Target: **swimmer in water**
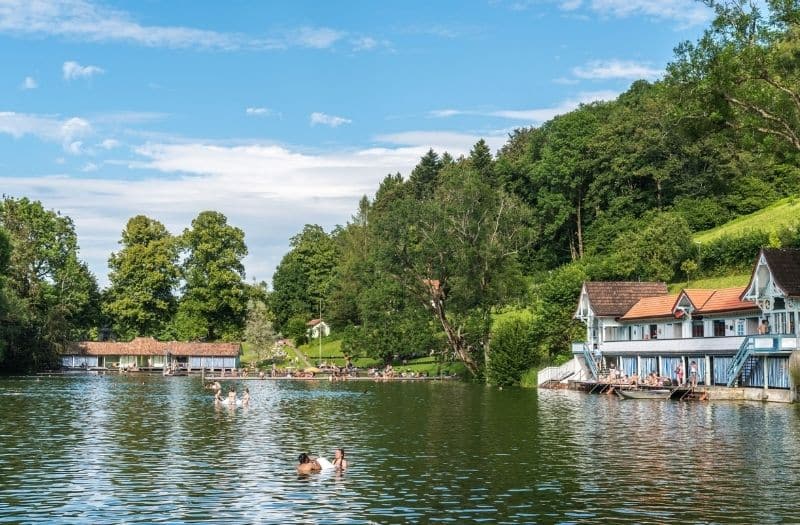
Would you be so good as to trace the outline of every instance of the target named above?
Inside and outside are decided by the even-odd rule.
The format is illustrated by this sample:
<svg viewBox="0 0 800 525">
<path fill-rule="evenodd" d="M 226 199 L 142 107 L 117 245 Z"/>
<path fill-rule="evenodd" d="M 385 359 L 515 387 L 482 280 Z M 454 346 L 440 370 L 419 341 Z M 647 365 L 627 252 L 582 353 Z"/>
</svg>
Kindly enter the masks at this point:
<svg viewBox="0 0 800 525">
<path fill-rule="evenodd" d="M 249 388 L 245 388 L 244 391 L 242 399 L 242 406 L 244 407 L 249 406 L 250 398 Z"/>
<path fill-rule="evenodd" d="M 298 473 L 299 474 L 304 475 L 312 473 L 321 471 L 321 466 L 316 460 L 311 458 L 307 453 L 301 453 L 298 458 L 298 464 L 296 468 Z"/>
<path fill-rule="evenodd" d="M 334 453 L 334 458 L 333 465 L 336 470 L 343 471 L 347 469 L 348 464 L 345 458 L 345 453 L 343 448 L 337 448 Z"/>
<path fill-rule="evenodd" d="M 228 393 L 228 404 L 232 406 L 236 406 L 236 392 L 233 386 L 231 386 Z"/>
</svg>

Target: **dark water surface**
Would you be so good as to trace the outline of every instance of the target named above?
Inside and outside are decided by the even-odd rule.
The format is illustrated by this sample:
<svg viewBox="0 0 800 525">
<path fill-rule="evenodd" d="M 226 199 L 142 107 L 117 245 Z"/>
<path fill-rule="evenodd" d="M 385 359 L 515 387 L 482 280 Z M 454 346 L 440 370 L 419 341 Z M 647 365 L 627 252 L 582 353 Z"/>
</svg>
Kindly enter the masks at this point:
<svg viewBox="0 0 800 525">
<path fill-rule="evenodd" d="M 800 523 L 800 407 L 776 404 L 621 401 L 613 397 L 549 391 L 495 390 L 468 384 L 248 382 L 253 398 L 250 409 L 216 409 L 197 378 L 91 376 L 0 379 L 0 523 L 359 523 Z M 325 473 L 302 479 L 295 474 L 293 461 L 301 450 L 330 457 L 336 446 L 346 447 L 352 467 L 342 476 Z"/>
</svg>

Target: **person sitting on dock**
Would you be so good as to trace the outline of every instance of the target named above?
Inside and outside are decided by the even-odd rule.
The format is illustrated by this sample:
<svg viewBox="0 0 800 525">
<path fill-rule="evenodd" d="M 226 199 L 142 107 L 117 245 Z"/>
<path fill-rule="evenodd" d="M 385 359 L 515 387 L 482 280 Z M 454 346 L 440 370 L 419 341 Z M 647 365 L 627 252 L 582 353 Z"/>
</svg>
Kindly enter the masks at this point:
<svg viewBox="0 0 800 525">
<path fill-rule="evenodd" d="M 628 380 L 628 384 L 632 385 L 637 386 L 640 382 L 638 374 L 636 372 L 632 373 Z"/>
<path fill-rule="evenodd" d="M 249 388 L 245 387 L 242 399 L 242 406 L 245 407 L 249 406 L 250 398 Z"/>
<path fill-rule="evenodd" d="M 298 458 L 297 473 L 302 475 L 306 475 L 314 472 L 318 472 L 322 470 L 321 466 L 317 460 L 313 459 L 306 453 L 301 453 Z"/>
</svg>

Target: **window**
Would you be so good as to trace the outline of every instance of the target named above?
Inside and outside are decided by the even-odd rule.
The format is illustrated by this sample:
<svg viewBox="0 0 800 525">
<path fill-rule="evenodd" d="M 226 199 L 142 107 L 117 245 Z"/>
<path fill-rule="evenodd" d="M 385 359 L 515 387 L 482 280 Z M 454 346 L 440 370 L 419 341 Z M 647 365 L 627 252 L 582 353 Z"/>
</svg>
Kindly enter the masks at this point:
<svg viewBox="0 0 800 525">
<path fill-rule="evenodd" d="M 693 320 L 692 323 L 692 337 L 704 337 L 704 325 L 703 321 Z"/>
<path fill-rule="evenodd" d="M 714 337 L 725 337 L 725 320 L 713 320 L 713 333 Z"/>
<path fill-rule="evenodd" d="M 745 334 L 745 320 L 743 319 L 738 319 L 737 318 L 735 328 L 736 326 L 736 335 L 739 336 L 744 336 Z"/>
<path fill-rule="evenodd" d="M 658 325 L 652 324 L 650 325 L 649 326 L 649 331 L 650 339 L 657 339 L 658 335 Z"/>
</svg>

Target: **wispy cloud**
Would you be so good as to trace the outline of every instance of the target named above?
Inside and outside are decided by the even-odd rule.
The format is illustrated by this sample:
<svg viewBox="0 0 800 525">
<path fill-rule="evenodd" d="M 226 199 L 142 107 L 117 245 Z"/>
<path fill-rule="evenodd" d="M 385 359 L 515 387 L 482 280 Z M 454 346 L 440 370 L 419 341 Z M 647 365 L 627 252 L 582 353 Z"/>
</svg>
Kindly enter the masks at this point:
<svg viewBox="0 0 800 525">
<path fill-rule="evenodd" d="M 351 119 L 338 116 L 330 115 L 320 112 L 313 112 L 310 116 L 310 123 L 312 126 L 319 125 L 325 125 L 334 128 L 344 124 L 348 124 L 353 123 Z"/>
<path fill-rule="evenodd" d="M 245 111 L 246 114 L 252 116 L 259 116 L 263 117 L 272 115 L 273 113 L 271 109 L 264 107 L 247 107 Z"/>
<path fill-rule="evenodd" d="M 301 47 L 320 49 L 329 48 L 347 34 L 344 32 L 324 27 L 309 27 L 308 26 L 298 28 L 290 33 L 292 42 Z"/>
<path fill-rule="evenodd" d="M 104 73 L 104 69 L 97 66 L 91 65 L 83 66 L 74 61 L 65 61 L 62 67 L 63 76 L 66 81 L 82 78 L 88 78 L 92 76 Z"/>
<path fill-rule="evenodd" d="M 713 16 L 713 11 L 702 3 L 694 0 L 507 0 L 494 0 L 492 4 L 501 5 L 515 11 L 520 11 L 539 7 L 543 4 L 555 4 L 560 10 L 573 13 L 583 10 L 602 17 L 617 18 L 627 18 L 637 16 L 642 16 L 662 21 L 673 21 L 680 27 L 688 27 L 706 24 Z"/>
<path fill-rule="evenodd" d="M 98 145 L 102 148 L 106 150 L 111 150 L 117 148 L 121 145 L 119 141 L 115 139 L 105 139 Z"/>
<path fill-rule="evenodd" d="M 1 0 L 0 5 L 0 33 L 19 35 L 49 35 L 89 42 L 127 42 L 149 47 L 184 48 L 228 51 L 241 49 L 260 50 L 283 49 L 290 47 L 301 47 L 317 49 L 328 48 L 344 37 L 347 33 L 330 28 L 305 26 L 264 37 L 257 37 L 236 33 L 227 33 L 182 26 L 145 25 L 138 22 L 127 12 L 107 7 L 89 0 Z"/>
<path fill-rule="evenodd" d="M 88 121 L 82 118 L 76 117 L 65 119 L 55 117 L 12 112 L 0 112 L 0 133 L 10 135 L 15 138 L 20 138 L 27 135 L 35 136 L 45 141 L 60 143 L 66 152 L 76 154 L 81 152 L 82 143 L 79 139 L 92 134 L 92 127 Z"/>
<path fill-rule="evenodd" d="M 551 107 L 526 109 L 475 110 L 447 109 L 436 110 L 429 112 L 429 117 L 440 118 L 445 118 L 465 115 L 470 116 L 492 117 L 512 120 L 523 121 L 534 124 L 542 123 L 558 115 L 574 110 L 582 104 L 587 104 L 592 102 L 613 100 L 618 96 L 618 92 L 608 90 L 579 93 L 576 97 L 567 99 Z"/>
<path fill-rule="evenodd" d="M 38 83 L 34 78 L 30 76 L 26 76 L 22 83 L 20 85 L 20 89 L 25 90 L 32 90 L 38 88 Z"/>
<path fill-rule="evenodd" d="M 649 64 L 627 60 L 612 59 L 610 60 L 594 60 L 589 62 L 582 66 L 576 67 L 572 70 L 574 76 L 583 79 L 599 79 L 603 80 L 612 79 L 655 79 L 663 74 L 663 70 L 653 68 Z"/>
</svg>

